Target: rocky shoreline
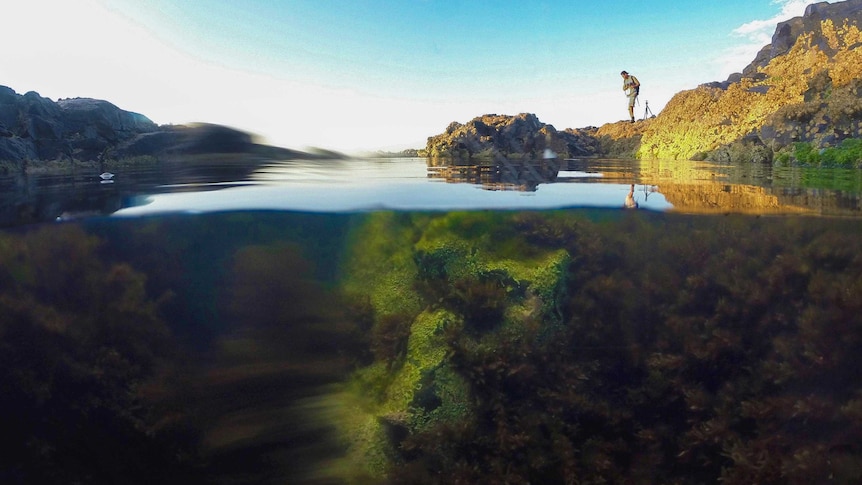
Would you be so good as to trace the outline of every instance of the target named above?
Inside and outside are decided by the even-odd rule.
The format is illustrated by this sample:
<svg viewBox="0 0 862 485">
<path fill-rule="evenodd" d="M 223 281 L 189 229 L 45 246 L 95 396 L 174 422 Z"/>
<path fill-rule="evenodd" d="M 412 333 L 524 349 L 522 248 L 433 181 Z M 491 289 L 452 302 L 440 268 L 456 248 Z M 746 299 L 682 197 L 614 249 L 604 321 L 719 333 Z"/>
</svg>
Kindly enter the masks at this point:
<svg viewBox="0 0 862 485">
<path fill-rule="evenodd" d="M 221 125 L 204 123 L 184 125 L 158 125 L 142 114 L 122 110 L 108 101 L 86 98 L 61 99 L 55 102 L 32 91 L 21 95 L 8 87 L 0 86 L 0 172 L 34 171 L 96 166 L 102 169 L 118 166 L 151 164 L 155 161 L 187 159 L 206 154 L 239 155 L 246 160 L 250 156 L 261 159 L 334 157 L 335 153 L 313 154 L 258 143 L 252 134 Z"/>
<path fill-rule="evenodd" d="M 831 4 L 824 2 L 809 5 L 804 15 L 778 24 L 771 41 L 741 73 L 732 74 L 726 81 L 705 84 L 676 94 L 657 117 L 634 123 L 620 122 L 574 130 L 557 131 L 553 126 L 542 123 L 532 114 L 480 116 L 463 125 L 453 122 L 442 134 L 429 137 L 424 154 L 462 159 L 521 156 L 538 157 L 546 147 L 563 157 L 601 156 L 619 158 L 662 159 L 707 159 L 725 162 L 749 162 L 827 164 L 858 167 L 862 162 L 862 146 L 857 142 L 862 136 L 862 81 L 859 77 L 862 60 L 862 0 L 850 0 Z"/>
</svg>

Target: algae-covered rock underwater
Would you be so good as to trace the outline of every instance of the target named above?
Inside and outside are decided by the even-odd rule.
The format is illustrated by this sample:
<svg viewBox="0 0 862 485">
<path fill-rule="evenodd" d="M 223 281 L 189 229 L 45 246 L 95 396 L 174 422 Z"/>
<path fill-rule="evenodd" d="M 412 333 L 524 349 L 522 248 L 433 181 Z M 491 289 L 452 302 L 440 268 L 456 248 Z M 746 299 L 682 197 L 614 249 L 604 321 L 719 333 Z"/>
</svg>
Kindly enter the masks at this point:
<svg viewBox="0 0 862 485">
<path fill-rule="evenodd" d="M 386 348 L 351 376 L 349 389 L 357 400 L 350 408 L 348 457 L 371 476 L 395 483 L 697 483 L 721 480 L 730 483 L 814 483 L 828 478 L 847 484 L 860 479 L 859 420 L 858 350 L 861 339 L 858 227 L 822 220 L 728 217 L 713 219 L 607 212 L 450 213 L 443 215 L 374 215 L 356 250 L 352 274 L 361 278 L 348 292 L 366 299 L 372 349 Z"/>
<path fill-rule="evenodd" d="M 344 214 L 253 212 L 88 221 L 3 232 L 0 300 L 6 440 L 17 450 L 4 458 L 2 473 L 13 480 L 166 483 L 553 483 L 700 483 L 720 480 L 730 483 L 854 483 L 860 479 L 862 419 L 859 348 L 862 343 L 862 265 L 859 221 L 827 218 L 681 215 L 601 209 L 545 211 L 379 212 Z"/>
</svg>

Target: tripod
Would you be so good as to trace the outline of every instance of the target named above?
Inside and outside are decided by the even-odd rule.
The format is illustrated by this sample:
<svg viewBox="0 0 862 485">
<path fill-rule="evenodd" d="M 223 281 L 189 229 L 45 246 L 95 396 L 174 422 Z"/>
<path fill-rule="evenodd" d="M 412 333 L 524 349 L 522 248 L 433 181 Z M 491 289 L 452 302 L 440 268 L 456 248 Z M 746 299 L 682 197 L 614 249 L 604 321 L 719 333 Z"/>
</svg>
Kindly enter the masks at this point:
<svg viewBox="0 0 862 485">
<path fill-rule="evenodd" d="M 646 119 L 655 117 L 655 116 L 649 107 L 648 102 L 649 101 L 645 101 L 645 106 L 646 106 L 644 115 L 643 119 L 646 120 Z"/>
</svg>

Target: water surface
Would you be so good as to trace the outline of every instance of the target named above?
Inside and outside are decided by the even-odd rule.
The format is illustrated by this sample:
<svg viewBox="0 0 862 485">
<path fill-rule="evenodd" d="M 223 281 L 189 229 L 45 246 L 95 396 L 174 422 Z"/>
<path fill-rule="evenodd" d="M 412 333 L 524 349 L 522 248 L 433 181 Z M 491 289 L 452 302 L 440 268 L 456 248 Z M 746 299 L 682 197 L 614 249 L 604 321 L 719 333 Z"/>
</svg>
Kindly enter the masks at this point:
<svg viewBox="0 0 862 485">
<path fill-rule="evenodd" d="M 0 178 L 3 187 L 1 223 L 9 225 L 99 214 L 125 216 L 171 212 L 260 209 L 329 212 L 377 210 L 479 210 L 552 209 L 566 207 L 623 207 L 633 183 L 633 199 L 641 209 L 690 213 L 804 214 L 857 217 L 860 213 L 859 193 L 862 189 L 862 177 L 858 171 L 843 169 L 814 169 L 757 165 L 733 166 L 687 161 L 643 161 L 594 159 L 517 161 L 477 164 L 456 164 L 415 159 L 353 159 L 345 160 L 289 160 L 265 163 L 242 160 L 223 161 L 165 162 L 155 167 L 117 169 L 112 180 L 102 180 L 94 170 L 52 175 L 8 175 Z"/>
</svg>

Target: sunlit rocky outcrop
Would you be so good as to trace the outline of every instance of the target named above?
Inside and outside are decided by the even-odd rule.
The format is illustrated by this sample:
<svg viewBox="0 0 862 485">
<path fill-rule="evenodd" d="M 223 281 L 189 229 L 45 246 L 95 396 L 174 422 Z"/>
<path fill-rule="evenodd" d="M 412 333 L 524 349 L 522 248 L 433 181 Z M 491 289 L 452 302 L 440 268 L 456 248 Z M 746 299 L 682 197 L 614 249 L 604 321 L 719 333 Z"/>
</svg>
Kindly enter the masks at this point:
<svg viewBox="0 0 862 485">
<path fill-rule="evenodd" d="M 595 156 L 652 159 L 707 159 L 734 162 L 819 162 L 821 157 L 796 153 L 800 149 L 816 152 L 824 148 L 842 151 L 838 155 L 827 153 L 824 162 L 845 166 L 862 165 L 862 147 L 853 141 L 862 137 L 862 82 L 859 78 L 859 67 L 862 63 L 862 0 L 850 0 L 830 4 L 825 2 L 809 5 L 804 15 L 779 24 L 770 44 L 764 47 L 751 64 L 722 82 L 708 83 L 676 94 L 656 117 L 632 123 L 618 122 L 576 130 L 558 131 L 542 127 L 535 115 L 502 116 L 490 115 L 476 118 L 464 125 L 454 121 L 444 133 L 429 138 L 426 151 L 429 156 L 472 157 L 493 155 L 535 157 L 548 145 L 564 157 Z M 528 121 L 537 126 L 526 137 L 522 130 L 508 128 L 521 126 Z"/>
<path fill-rule="evenodd" d="M 862 1 L 851 0 L 832 4 L 820 3 L 809 6 L 803 16 L 779 24 L 771 42 L 741 74 L 733 74 L 726 82 L 706 84 L 677 94 L 651 124 L 644 126 L 637 155 L 643 158 L 709 158 L 721 161 L 772 161 L 775 154 L 787 149 L 795 142 L 809 142 L 818 147 L 836 146 L 844 140 L 862 136 L 862 83 L 859 79 L 859 67 L 862 63 Z"/>
</svg>

